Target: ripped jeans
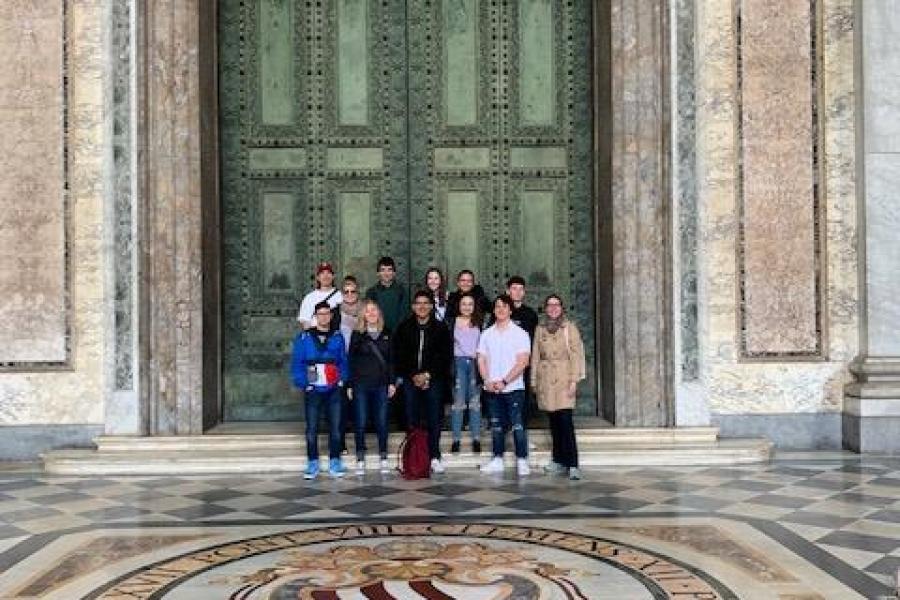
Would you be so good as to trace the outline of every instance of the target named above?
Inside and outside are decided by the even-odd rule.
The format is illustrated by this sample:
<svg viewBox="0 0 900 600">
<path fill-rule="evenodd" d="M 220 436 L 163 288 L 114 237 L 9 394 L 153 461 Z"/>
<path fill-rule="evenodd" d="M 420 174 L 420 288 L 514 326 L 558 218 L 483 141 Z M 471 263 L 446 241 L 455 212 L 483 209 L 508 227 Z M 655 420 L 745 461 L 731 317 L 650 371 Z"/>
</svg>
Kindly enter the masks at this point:
<svg viewBox="0 0 900 600">
<path fill-rule="evenodd" d="M 524 426 L 523 417 L 523 409 L 526 397 L 524 390 L 518 390 L 506 393 L 486 393 L 487 398 L 492 436 L 493 457 L 502 457 L 505 451 L 506 428 L 512 428 L 516 458 L 527 458 L 528 454 L 527 432 Z"/>
<path fill-rule="evenodd" d="M 469 429 L 472 441 L 480 439 L 481 419 L 481 391 L 476 381 L 476 366 L 474 358 L 460 357 L 454 357 L 454 364 L 455 379 L 453 389 L 453 402 L 451 406 L 451 428 L 453 441 L 461 441 L 464 414 L 467 407 L 469 412 Z"/>
</svg>

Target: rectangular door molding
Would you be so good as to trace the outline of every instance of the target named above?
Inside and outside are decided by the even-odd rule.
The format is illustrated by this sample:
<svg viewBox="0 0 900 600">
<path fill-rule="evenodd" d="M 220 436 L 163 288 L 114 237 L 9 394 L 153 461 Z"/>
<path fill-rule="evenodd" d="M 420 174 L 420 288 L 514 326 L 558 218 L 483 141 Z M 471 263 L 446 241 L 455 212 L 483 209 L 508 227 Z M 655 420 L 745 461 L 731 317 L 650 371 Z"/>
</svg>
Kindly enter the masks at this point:
<svg viewBox="0 0 900 600">
<path fill-rule="evenodd" d="M 295 317 L 299 301 L 313 286 L 313 268 L 322 259 L 334 263 L 339 276 L 352 273 L 365 285 L 374 280 L 374 266 L 381 253 L 397 256 L 405 274 L 408 254 L 406 79 L 406 5 L 401 1 L 351 0 L 311 3 L 301 0 L 222 0 L 219 4 L 219 79 L 224 249 L 223 274 L 223 416 L 225 420 L 294 420 L 302 417 L 302 403 L 297 392 L 291 389 L 288 371 L 290 343 L 296 331 Z"/>
<path fill-rule="evenodd" d="M 409 42 L 410 104 L 411 266 L 418 274 L 435 265 L 453 277 L 462 265 L 472 269 L 489 296 L 503 291 L 510 275 L 523 275 L 529 283 L 527 303 L 538 306 L 547 293 L 561 293 L 583 333 L 590 364 L 594 364 L 595 330 L 594 236 L 591 228 L 576 225 L 594 222 L 592 194 L 592 123 L 590 104 L 590 66 L 587 59 L 591 41 L 592 5 L 586 0 L 562 3 L 548 0 L 497 3 L 484 0 L 444 0 L 427 3 L 409 3 Z M 596 415 L 596 378 L 592 369 L 578 411 Z M 470 257 L 465 246 L 477 247 L 477 256 Z"/>
</svg>

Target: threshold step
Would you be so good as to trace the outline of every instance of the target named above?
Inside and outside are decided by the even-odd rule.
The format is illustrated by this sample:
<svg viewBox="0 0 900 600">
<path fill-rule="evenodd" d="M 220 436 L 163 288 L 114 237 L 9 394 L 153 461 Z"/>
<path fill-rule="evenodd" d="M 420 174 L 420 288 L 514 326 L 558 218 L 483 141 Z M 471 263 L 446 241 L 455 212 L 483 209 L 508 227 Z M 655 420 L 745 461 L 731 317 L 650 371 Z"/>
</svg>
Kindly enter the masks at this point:
<svg viewBox="0 0 900 600">
<path fill-rule="evenodd" d="M 113 452 L 121 451 L 212 450 L 224 451 L 263 448 L 293 450 L 305 450 L 305 437 L 301 429 L 294 433 L 214 434 L 186 436 L 101 436 L 93 440 L 99 450 Z M 683 445 L 714 444 L 718 436 L 718 427 L 686 427 L 677 428 L 577 428 L 578 445 L 585 448 L 625 445 Z M 530 429 L 528 435 L 531 443 L 549 445 L 549 431 L 545 429 Z M 389 447 L 397 448 L 405 435 L 401 432 L 392 432 L 389 437 Z M 483 447 L 491 442 L 489 434 L 485 431 L 481 437 Z M 444 431 L 441 439 L 449 445 L 449 432 Z M 347 433 L 348 444 L 353 438 L 353 433 Z M 320 434 L 320 445 L 325 438 L 325 434 Z M 464 434 L 464 445 L 468 439 Z"/>
<path fill-rule="evenodd" d="M 242 450 L 172 450 L 147 452 L 143 451 L 59 450 L 46 453 L 43 458 L 45 472 L 55 474 L 80 475 L 178 475 L 224 473 L 300 473 L 306 466 L 305 449 L 254 448 Z M 600 450 L 579 448 L 580 464 L 584 467 L 689 466 L 750 464 L 769 461 L 771 457 L 772 443 L 765 439 L 725 439 L 712 444 L 670 446 L 608 445 Z M 486 451 L 478 456 L 466 451 L 454 456 L 445 451 L 444 458 L 448 470 L 473 469 L 489 459 L 489 445 L 482 445 Z M 535 468 L 550 460 L 550 453 L 546 446 L 539 446 L 529 452 L 529 461 Z M 343 458 L 349 467 L 356 465 L 352 452 Z M 371 469 L 375 468 L 377 459 L 371 455 L 366 458 Z M 389 458 L 392 467 L 396 465 L 396 451 L 390 451 Z M 512 466 L 513 458 L 509 450 L 505 459 Z"/>
</svg>

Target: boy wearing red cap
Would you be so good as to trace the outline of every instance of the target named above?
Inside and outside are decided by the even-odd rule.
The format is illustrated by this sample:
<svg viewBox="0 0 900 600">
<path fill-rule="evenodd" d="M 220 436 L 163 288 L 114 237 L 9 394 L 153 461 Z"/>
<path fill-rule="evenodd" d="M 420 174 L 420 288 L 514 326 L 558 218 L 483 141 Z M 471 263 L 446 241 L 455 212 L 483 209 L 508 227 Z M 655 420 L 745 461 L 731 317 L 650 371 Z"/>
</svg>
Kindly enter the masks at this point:
<svg viewBox="0 0 900 600">
<path fill-rule="evenodd" d="M 316 288 L 304 297 L 297 315 L 297 319 L 300 329 L 305 330 L 316 327 L 317 323 L 315 313 L 315 306 L 322 302 L 327 302 L 332 309 L 343 302 L 341 291 L 334 287 L 334 271 L 332 265 L 327 262 L 322 262 L 317 265 L 316 272 Z M 332 327 L 338 327 L 339 323 L 332 321 Z"/>
</svg>

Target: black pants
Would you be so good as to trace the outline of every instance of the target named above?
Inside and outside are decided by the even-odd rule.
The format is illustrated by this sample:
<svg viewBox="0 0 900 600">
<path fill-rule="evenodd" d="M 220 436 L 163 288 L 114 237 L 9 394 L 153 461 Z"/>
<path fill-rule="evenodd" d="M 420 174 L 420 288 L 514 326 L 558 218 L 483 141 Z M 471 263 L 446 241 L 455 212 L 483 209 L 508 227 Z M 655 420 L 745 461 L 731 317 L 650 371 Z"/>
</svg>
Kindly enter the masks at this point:
<svg viewBox="0 0 900 600">
<path fill-rule="evenodd" d="M 575 434 L 572 409 L 562 409 L 556 411 L 548 412 L 552 441 L 552 460 L 565 467 L 578 467 L 578 452 Z"/>
</svg>

